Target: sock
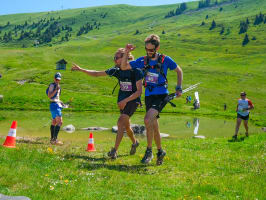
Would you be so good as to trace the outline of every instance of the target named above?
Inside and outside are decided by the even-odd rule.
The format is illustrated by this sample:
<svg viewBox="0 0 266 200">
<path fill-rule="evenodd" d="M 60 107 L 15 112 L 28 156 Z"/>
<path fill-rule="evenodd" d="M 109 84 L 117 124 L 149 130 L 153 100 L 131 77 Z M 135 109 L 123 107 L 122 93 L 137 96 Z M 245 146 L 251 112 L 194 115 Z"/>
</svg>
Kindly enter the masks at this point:
<svg viewBox="0 0 266 200">
<path fill-rule="evenodd" d="M 158 148 L 158 153 L 162 153 L 163 151 L 161 147 L 159 150 Z"/>
<path fill-rule="evenodd" d="M 54 138 L 55 131 L 55 127 L 56 126 L 52 125 L 50 127 L 51 136 L 51 140 L 55 139 Z"/>
<path fill-rule="evenodd" d="M 152 148 L 151 147 L 147 147 L 147 151 L 152 151 Z"/>
<path fill-rule="evenodd" d="M 54 139 L 56 140 L 58 136 L 58 134 L 60 130 L 60 126 L 56 125 L 58 126 L 55 126 L 55 130 Z"/>
</svg>

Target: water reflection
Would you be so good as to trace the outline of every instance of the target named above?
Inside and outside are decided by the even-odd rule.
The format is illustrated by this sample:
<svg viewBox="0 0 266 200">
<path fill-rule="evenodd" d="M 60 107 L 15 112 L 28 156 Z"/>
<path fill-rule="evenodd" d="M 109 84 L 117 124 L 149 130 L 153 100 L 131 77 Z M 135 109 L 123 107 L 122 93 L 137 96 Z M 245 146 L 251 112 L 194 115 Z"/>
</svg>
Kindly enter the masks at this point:
<svg viewBox="0 0 266 200">
<path fill-rule="evenodd" d="M 207 138 L 228 137 L 232 138 L 235 128 L 235 120 L 214 118 L 210 118 L 201 116 L 201 118 L 182 115 L 161 113 L 160 124 L 160 131 L 163 133 L 169 134 L 171 139 L 176 138 L 197 138 L 201 135 L 203 135 Z M 0 136 L 6 137 L 11 124 L 13 120 L 17 120 L 18 124 L 17 132 L 17 136 L 22 137 L 28 137 L 32 136 L 37 137 L 49 137 L 50 133 L 49 129 L 51 117 L 49 111 L 7 111 L 0 111 Z M 88 127 L 104 127 L 111 129 L 117 122 L 120 113 L 105 113 L 83 112 L 70 112 L 64 114 L 64 122 L 63 127 L 72 124 L 71 128 L 65 128 L 71 131 L 75 130 L 71 135 L 64 131 L 59 135 L 68 139 L 80 140 L 85 139 L 87 141 L 88 133 L 81 130 L 81 128 Z M 143 119 L 144 117 L 144 113 L 135 113 L 131 119 L 132 124 L 144 125 Z M 249 129 L 250 135 L 263 132 L 260 127 L 256 127 L 250 123 Z M 98 135 L 102 134 L 105 138 L 110 132 L 110 137 L 114 137 L 110 130 L 105 130 L 97 132 Z M 240 133 L 244 134 L 245 130 L 242 126 L 240 129 Z"/>
<path fill-rule="evenodd" d="M 194 135 L 197 135 L 198 134 L 199 124 L 199 118 L 194 118 L 193 122 L 194 128 Z"/>
<path fill-rule="evenodd" d="M 202 135 L 198 135 L 199 127 L 200 123 L 200 119 L 198 118 L 194 118 L 193 121 L 193 128 L 194 126 L 193 135 L 194 133 L 193 137 L 196 138 L 204 138 L 206 137 Z M 191 128 L 191 124 L 188 120 L 186 123 L 186 127 L 189 128 Z"/>
</svg>

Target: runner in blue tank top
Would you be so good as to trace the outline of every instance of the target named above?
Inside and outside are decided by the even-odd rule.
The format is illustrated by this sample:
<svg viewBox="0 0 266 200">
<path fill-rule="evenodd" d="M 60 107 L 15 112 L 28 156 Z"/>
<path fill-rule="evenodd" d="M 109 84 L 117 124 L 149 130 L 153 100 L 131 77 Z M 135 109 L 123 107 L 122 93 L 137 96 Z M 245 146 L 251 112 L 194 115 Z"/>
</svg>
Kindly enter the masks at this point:
<svg viewBox="0 0 266 200">
<path fill-rule="evenodd" d="M 140 98 L 142 91 L 142 83 L 143 75 L 140 69 L 130 70 L 121 70 L 120 67 L 122 58 L 124 53 L 125 53 L 125 49 L 121 48 L 116 51 L 114 58 L 115 66 L 105 71 L 99 71 L 82 69 L 78 65 L 74 64 L 72 67 L 72 70 L 80 71 L 86 73 L 87 75 L 96 77 L 101 76 L 107 76 L 107 75 L 116 77 L 118 79 L 120 86 L 117 102 L 121 114 L 118 120 L 117 124 L 118 128 L 118 132 L 116 138 L 115 145 L 108 154 L 109 158 L 116 159 L 117 157 L 117 151 L 124 134 L 124 130 L 126 130 L 127 134 L 131 140 L 132 144 L 130 152 L 130 155 L 134 155 L 139 144 L 134 135 L 133 131 L 130 126 L 130 118 L 134 113 L 140 103 Z M 128 58 L 130 61 L 134 59 L 131 53 Z"/>
<path fill-rule="evenodd" d="M 168 69 L 173 70 L 177 73 L 177 77 L 176 96 L 179 97 L 182 95 L 182 87 L 183 73 L 180 67 L 168 56 L 162 55 L 158 53 L 160 45 L 160 40 L 159 36 L 152 34 L 145 39 L 145 44 L 146 56 L 138 58 L 137 60 L 129 62 L 127 60 L 127 54 L 136 48 L 131 44 L 126 44 L 126 52 L 122 60 L 121 68 L 125 70 L 126 69 L 132 69 L 139 68 L 143 70 L 144 76 L 145 97 L 146 113 L 144 120 L 146 128 L 147 134 L 147 148 L 144 156 L 141 162 L 145 164 L 151 162 L 153 157 L 152 150 L 152 141 L 154 137 L 154 139 L 158 150 L 157 157 L 157 165 L 161 165 L 163 163 L 163 159 L 166 153 L 161 146 L 161 139 L 159 130 L 159 126 L 158 122 L 159 114 L 162 110 L 166 104 L 164 100 L 169 93 L 167 88 L 168 84 L 167 75 Z"/>
<path fill-rule="evenodd" d="M 237 118 L 235 130 L 235 135 L 234 133 L 233 139 L 237 139 L 237 137 L 240 125 L 241 125 L 242 120 L 244 120 L 244 126 L 246 131 L 245 134 L 247 138 L 249 136 L 248 129 L 248 123 L 250 110 L 254 109 L 254 105 L 253 104 L 250 100 L 246 98 L 246 93 L 241 91 L 240 96 L 242 98 L 238 99 L 238 102 L 236 110 L 237 114 Z"/>
</svg>

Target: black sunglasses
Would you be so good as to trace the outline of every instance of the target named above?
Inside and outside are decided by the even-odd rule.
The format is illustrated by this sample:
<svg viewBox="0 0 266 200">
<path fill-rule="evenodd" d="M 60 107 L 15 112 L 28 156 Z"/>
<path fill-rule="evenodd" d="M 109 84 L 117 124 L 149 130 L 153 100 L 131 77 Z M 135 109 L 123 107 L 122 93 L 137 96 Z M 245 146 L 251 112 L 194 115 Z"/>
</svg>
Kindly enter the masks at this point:
<svg viewBox="0 0 266 200">
<path fill-rule="evenodd" d="M 145 50 L 148 52 L 155 52 L 156 51 L 155 47 L 154 49 L 149 49 L 145 47 Z"/>
<path fill-rule="evenodd" d="M 119 56 L 121 57 L 116 56 L 115 55 L 114 60 L 117 60 L 123 57 Z"/>
</svg>

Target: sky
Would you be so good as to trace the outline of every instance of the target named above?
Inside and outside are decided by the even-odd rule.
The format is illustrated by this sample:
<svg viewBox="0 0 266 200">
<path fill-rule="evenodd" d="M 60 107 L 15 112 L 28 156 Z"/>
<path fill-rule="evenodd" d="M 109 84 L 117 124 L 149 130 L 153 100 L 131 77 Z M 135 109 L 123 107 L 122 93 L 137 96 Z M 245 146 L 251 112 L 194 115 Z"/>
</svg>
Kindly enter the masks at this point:
<svg viewBox="0 0 266 200">
<path fill-rule="evenodd" d="M 52 11 L 66 9 L 82 8 L 89 7 L 106 5 L 123 4 L 135 5 L 139 6 L 158 5 L 173 4 L 185 2 L 189 1 L 193 1 L 191 0 L 0 0 L 0 15 L 12 14 L 19 13 L 30 13 L 35 12 Z"/>
</svg>

